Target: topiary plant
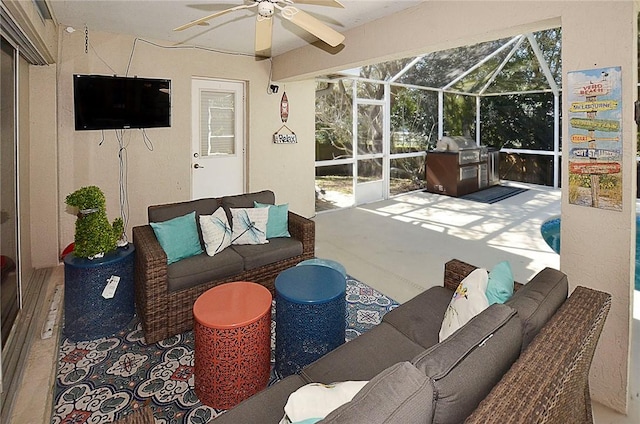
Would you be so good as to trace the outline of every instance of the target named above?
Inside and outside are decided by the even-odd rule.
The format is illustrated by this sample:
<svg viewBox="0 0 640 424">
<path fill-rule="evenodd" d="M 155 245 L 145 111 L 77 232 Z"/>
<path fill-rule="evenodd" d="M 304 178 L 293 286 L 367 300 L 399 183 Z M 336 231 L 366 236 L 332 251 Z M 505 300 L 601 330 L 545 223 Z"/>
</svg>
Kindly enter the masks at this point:
<svg viewBox="0 0 640 424">
<path fill-rule="evenodd" d="M 65 203 L 70 206 L 78 208 L 77 220 L 75 225 L 74 254 L 78 257 L 91 259 L 102 256 L 106 253 L 116 249 L 118 241 L 124 232 L 124 226 L 121 218 L 114 219 L 113 225 L 109 223 L 106 213 L 106 203 L 104 194 L 98 186 L 86 186 L 66 196 Z"/>
</svg>

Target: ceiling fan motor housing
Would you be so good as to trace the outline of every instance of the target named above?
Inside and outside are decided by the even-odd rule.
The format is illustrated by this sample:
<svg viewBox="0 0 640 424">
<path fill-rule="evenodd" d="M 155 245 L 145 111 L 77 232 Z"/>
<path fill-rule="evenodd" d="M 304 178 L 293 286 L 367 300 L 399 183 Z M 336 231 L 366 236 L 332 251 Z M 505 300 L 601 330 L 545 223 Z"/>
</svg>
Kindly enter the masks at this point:
<svg viewBox="0 0 640 424">
<path fill-rule="evenodd" d="M 268 0 L 260 0 L 262 1 L 258 1 L 258 12 L 260 16 L 268 18 L 269 17 L 273 16 L 274 12 L 274 6 L 272 2 Z"/>
</svg>

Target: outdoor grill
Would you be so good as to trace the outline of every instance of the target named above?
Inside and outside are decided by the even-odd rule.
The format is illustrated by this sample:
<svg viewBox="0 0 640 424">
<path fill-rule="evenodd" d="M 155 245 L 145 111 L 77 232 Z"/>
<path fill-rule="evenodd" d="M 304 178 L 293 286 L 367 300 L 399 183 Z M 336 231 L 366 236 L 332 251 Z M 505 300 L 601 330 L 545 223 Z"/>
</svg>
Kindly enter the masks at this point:
<svg viewBox="0 0 640 424">
<path fill-rule="evenodd" d="M 488 187 L 497 184 L 497 151 L 491 151 L 485 147 L 479 147 L 473 139 L 463 136 L 445 136 L 438 141 L 434 150 L 427 153 L 426 170 L 427 190 L 431 192 L 450 195 L 456 197 L 462 196 Z"/>
</svg>

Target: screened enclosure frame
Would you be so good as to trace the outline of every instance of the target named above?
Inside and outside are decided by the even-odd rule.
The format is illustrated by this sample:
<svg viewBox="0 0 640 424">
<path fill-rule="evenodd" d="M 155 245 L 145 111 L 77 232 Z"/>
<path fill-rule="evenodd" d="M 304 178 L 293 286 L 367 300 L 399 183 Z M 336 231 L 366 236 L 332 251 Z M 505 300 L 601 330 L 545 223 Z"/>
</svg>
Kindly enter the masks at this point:
<svg viewBox="0 0 640 424">
<path fill-rule="evenodd" d="M 400 153 L 392 153 L 390 146 L 390 127 L 393 89 L 417 90 L 437 96 L 437 140 L 448 134 L 445 110 L 446 96 L 458 96 L 470 99 L 474 106 L 475 120 L 470 134 L 464 134 L 474 138 L 478 147 L 482 145 L 483 118 L 481 112 L 483 100 L 496 96 L 510 96 L 544 94 L 551 94 L 553 98 L 553 136 L 552 149 L 537 149 L 510 147 L 501 147 L 500 152 L 508 154 L 550 156 L 553 163 L 553 187 L 558 188 L 560 184 L 561 156 L 561 121 L 560 106 L 562 90 L 561 85 L 561 61 L 559 57 L 561 49 L 561 33 L 559 28 L 534 33 L 526 33 L 510 38 L 468 47 L 465 49 L 477 48 L 488 49 L 484 46 L 492 42 L 494 48 L 472 64 L 454 74 L 439 86 L 408 83 L 406 77 L 432 56 L 438 52 L 405 59 L 399 71 L 391 75 L 366 76 L 363 69 L 368 68 L 372 69 L 385 64 L 379 64 L 347 71 L 327 77 L 316 78 L 317 83 L 335 84 L 339 81 L 351 81 L 351 91 L 353 118 L 352 144 L 357 147 L 357 131 L 358 123 L 357 104 L 364 101 L 358 92 L 358 84 L 377 84 L 383 87 L 384 97 L 375 101 L 383 101 L 385 114 L 384 118 L 385 126 L 389 129 L 384 136 L 383 162 L 384 178 L 387 183 L 383 193 L 383 198 L 390 197 L 389 177 L 391 160 L 403 158 L 425 158 L 428 148 L 418 152 Z M 516 57 L 522 62 L 528 56 L 531 81 L 525 81 L 518 90 L 501 88 L 499 81 L 502 75 L 508 72 Z M 315 165 L 317 169 L 338 164 L 352 166 L 353 189 L 355 194 L 358 177 L 357 161 L 359 156 L 355 146 L 351 156 L 338 159 L 320 160 L 316 159 Z M 545 31 L 556 31 L 554 38 L 548 36 L 547 40 L 554 50 L 546 54 L 537 39 L 544 36 Z M 556 62 L 553 71 L 547 61 L 547 57 Z M 505 87 L 515 84 L 509 80 Z M 512 71 L 512 75 L 522 71 Z M 431 144 L 436 140 L 429 139 Z"/>
</svg>

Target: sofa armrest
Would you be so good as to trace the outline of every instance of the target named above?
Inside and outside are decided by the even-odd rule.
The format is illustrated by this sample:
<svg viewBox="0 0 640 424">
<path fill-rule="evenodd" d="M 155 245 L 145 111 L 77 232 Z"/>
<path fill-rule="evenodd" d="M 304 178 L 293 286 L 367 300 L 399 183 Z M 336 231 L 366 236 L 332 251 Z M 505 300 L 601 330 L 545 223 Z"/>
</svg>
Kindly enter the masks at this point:
<svg viewBox="0 0 640 424">
<path fill-rule="evenodd" d="M 464 423 L 486 423 L 495 422 L 501 424 L 531 422 L 593 422 L 589 389 L 589 372 L 596 346 L 611 305 L 611 296 L 603 292 L 579 286 L 571 295 L 538 334 L 520 357 Z"/>
<path fill-rule="evenodd" d="M 443 283 L 444 287 L 450 290 L 455 291 L 458 286 L 467 275 L 468 275 L 478 267 L 467 263 L 457 259 L 453 259 L 445 263 L 444 275 L 444 279 Z"/>
<path fill-rule="evenodd" d="M 159 243 L 151 226 L 145 225 L 132 228 L 133 240 L 136 249 L 134 278 L 135 284 L 135 300 L 137 312 L 143 326 L 147 343 L 156 342 L 159 336 L 154 333 L 153 328 L 166 328 L 166 325 L 157 325 L 161 321 L 166 321 L 167 311 L 167 256 Z"/>
<path fill-rule="evenodd" d="M 303 245 L 303 255 L 311 255 L 312 258 L 315 253 L 315 222 L 309 219 L 290 211 L 288 213 L 288 229 L 291 236 L 297 240 L 301 241 Z"/>
<path fill-rule="evenodd" d="M 467 263 L 458 259 L 453 259 L 445 263 L 444 278 L 443 284 L 445 288 L 455 291 L 462 280 L 474 270 L 478 267 Z M 514 292 L 520 289 L 523 285 L 515 280 L 514 285 Z"/>
</svg>

